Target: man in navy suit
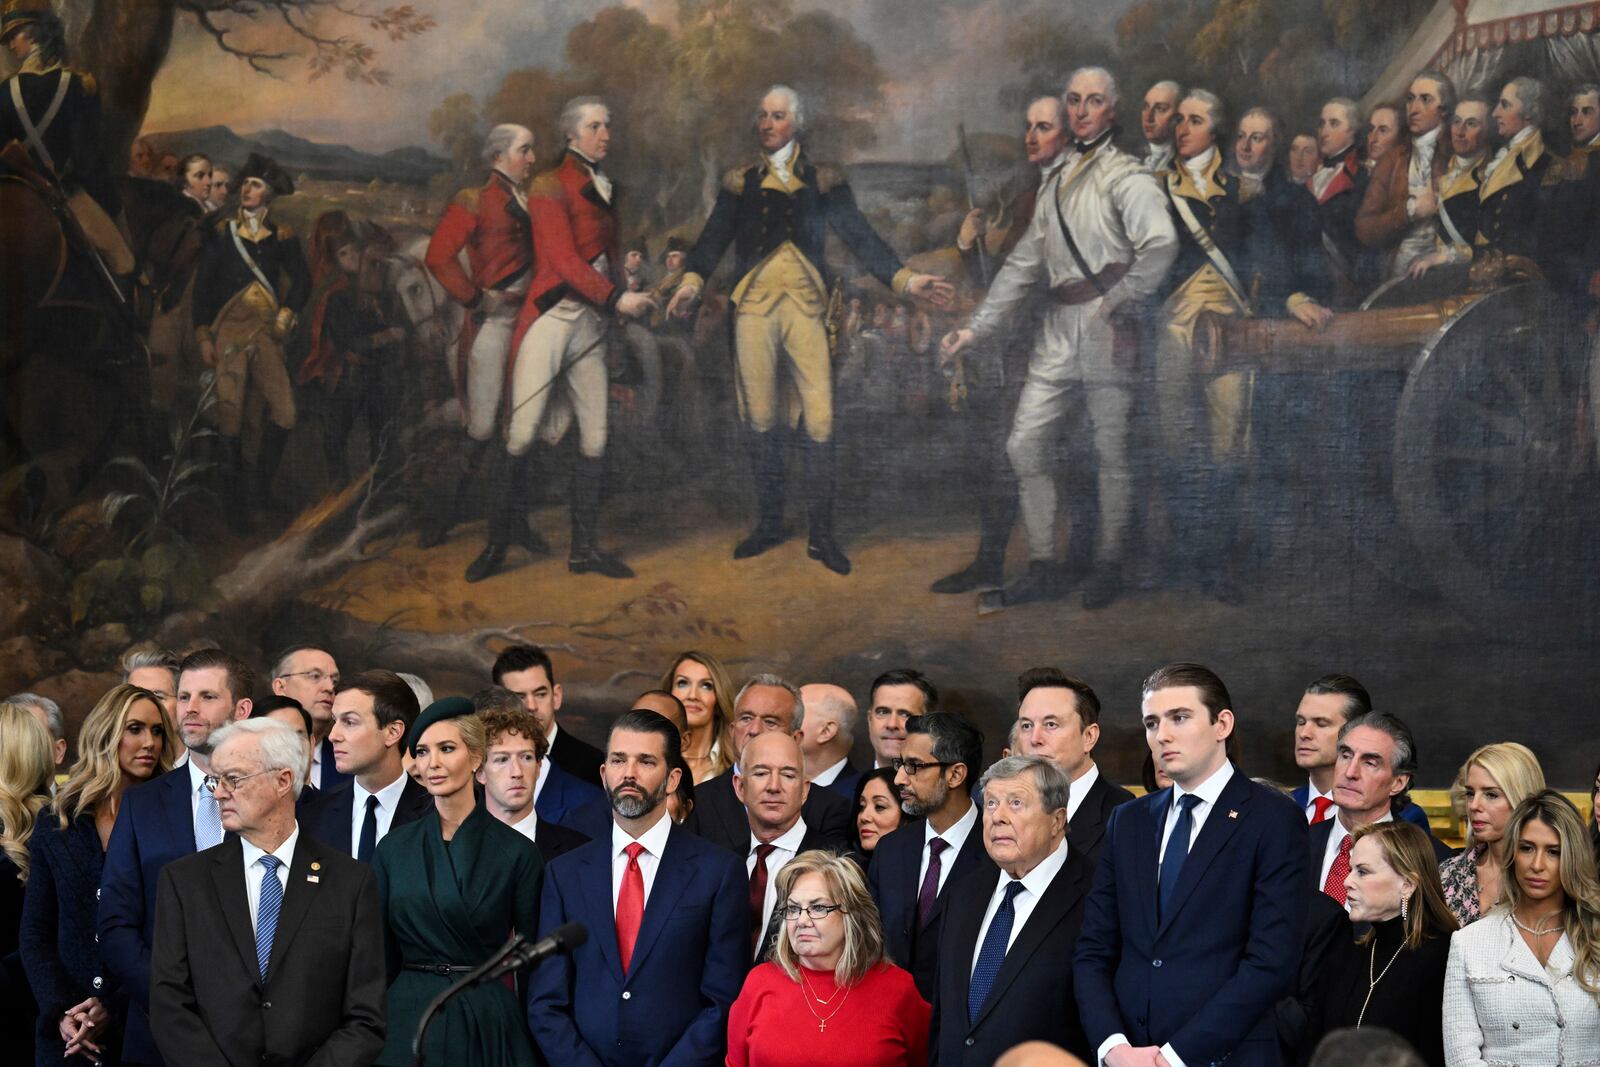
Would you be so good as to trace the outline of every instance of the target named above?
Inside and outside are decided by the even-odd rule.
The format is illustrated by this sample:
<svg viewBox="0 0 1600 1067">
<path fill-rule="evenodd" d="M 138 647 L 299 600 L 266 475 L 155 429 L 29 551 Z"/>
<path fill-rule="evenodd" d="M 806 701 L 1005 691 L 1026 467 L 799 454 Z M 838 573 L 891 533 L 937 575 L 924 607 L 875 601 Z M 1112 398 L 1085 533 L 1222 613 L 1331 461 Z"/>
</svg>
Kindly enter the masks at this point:
<svg viewBox="0 0 1600 1067">
<path fill-rule="evenodd" d="M 1417 768 L 1417 746 L 1409 727 L 1395 715 L 1373 711 L 1353 718 L 1341 728 L 1337 744 L 1333 791 L 1337 815 L 1311 827 L 1309 837 L 1311 870 L 1316 886 L 1342 906 L 1346 900 L 1345 880 L 1350 873 L 1350 857 L 1354 831 L 1364 825 L 1393 821 L 1396 807 L 1406 802 L 1406 794 Z M 1451 856 L 1451 850 L 1427 832 L 1439 862 Z"/>
<path fill-rule="evenodd" d="M 743 857 L 748 853 L 749 827 L 747 812 L 734 787 L 743 750 L 751 739 L 765 732 L 801 733 L 804 711 L 799 689 L 772 673 L 752 676 L 739 691 L 734 700 L 734 722 L 730 731 L 734 764 L 729 770 L 694 787 L 695 806 L 685 826 L 709 841 Z M 802 810 L 807 825 L 831 838 L 850 837 L 854 816 L 849 800 L 825 788 L 807 792 Z"/>
<path fill-rule="evenodd" d="M 1281 794 L 1252 782 L 1231 765 L 1225 750 L 1236 723 L 1227 689 L 1215 674 L 1199 664 L 1177 663 L 1158 669 L 1143 685 L 1141 715 L 1151 754 L 1175 784 L 1112 812 L 1078 943 L 1074 971 L 1076 1000 L 1096 1061 L 1110 1067 L 1197 1067 L 1226 1060 L 1230 1067 L 1280 1067 L 1274 1005 L 1294 990 L 1304 938 L 1307 869 L 1305 820 Z"/>
<path fill-rule="evenodd" d="M 665 801 L 682 773 L 681 738 L 676 728 L 655 712 L 629 710 L 613 723 L 603 775 L 615 815 L 610 835 L 562 855 L 546 869 L 539 924 L 544 935 L 566 922 L 581 922 L 590 938 L 570 955 L 545 961 L 532 972 L 527 1011 L 529 1027 L 546 1060 L 569 1067 L 635 1067 L 642 1064 L 671 1064 L 675 1067 L 714 1067 L 724 1062 L 728 1010 L 739 992 L 748 968 L 750 925 L 747 878 L 739 858 L 676 827 L 667 816 Z"/>
<path fill-rule="evenodd" d="M 434 809 L 431 795 L 405 771 L 402 756 L 407 733 L 421 711 L 414 690 L 397 674 L 384 670 L 371 670 L 342 682 L 334 699 L 334 715 L 329 737 L 335 765 L 346 779 L 308 806 L 301 822 L 309 835 L 344 854 L 370 864 L 378 843 L 392 830 L 417 820 Z"/>
<path fill-rule="evenodd" d="M 979 813 L 971 797 L 982 761 L 983 735 L 963 717 L 952 713 L 935 712 L 909 719 L 907 734 L 895 759 L 895 781 L 906 820 L 877 844 L 869 870 L 869 885 L 883 922 L 889 957 L 911 973 L 923 998 L 933 1000 L 941 934 L 950 886 L 971 872 L 994 869 L 978 829 Z"/>
<path fill-rule="evenodd" d="M 602 785 L 600 767 L 605 757 L 600 750 L 581 740 L 557 722 L 556 715 L 563 703 L 563 688 L 556 682 L 550 657 L 543 649 L 532 645 L 513 645 L 501 651 L 492 668 L 492 683 L 514 692 L 529 711 L 533 713 L 545 733 L 549 750 L 548 764 L 597 789 Z M 554 821 L 556 817 L 540 807 L 539 816 Z M 583 799 L 588 799 L 598 794 L 589 792 Z"/>
<path fill-rule="evenodd" d="M 335 659 L 327 650 L 315 645 L 302 644 L 283 649 L 275 658 L 272 673 L 271 687 L 274 694 L 297 700 L 310 716 L 313 724 L 311 773 L 307 781 L 321 792 L 330 792 L 350 776 L 337 768 L 329 735 L 334 716 L 333 707 L 335 694 L 340 684 L 340 676 Z"/>
<path fill-rule="evenodd" d="M 490 687 L 474 695 L 473 702 L 485 734 L 485 758 L 475 777 L 484 790 L 485 806 L 496 819 L 518 831 L 535 844 L 546 866 L 556 857 L 591 840 L 589 836 L 555 822 L 541 819 L 535 807 L 534 788 L 549 752 L 541 727 L 515 694 L 501 687 Z"/>
<path fill-rule="evenodd" d="M 1308 782 L 1292 791 L 1292 798 L 1303 810 L 1309 823 L 1315 826 L 1335 817 L 1338 803 L 1333 794 L 1338 740 L 1342 727 L 1352 719 L 1372 711 L 1372 700 L 1366 688 L 1355 677 L 1334 672 L 1319 678 L 1308 685 L 1296 709 L 1294 737 L 1296 765 L 1308 774 Z M 1419 806 L 1402 797 L 1403 802 L 1393 806 L 1395 816 L 1414 823 L 1432 836 L 1427 813 Z"/>
<path fill-rule="evenodd" d="M 151 981 L 151 953 L 159 875 L 167 863 L 223 842 L 220 808 L 204 781 L 211 772 L 211 735 L 230 722 L 249 717 L 256 675 L 245 663 L 218 648 L 192 652 L 181 662 L 178 689 L 178 729 L 191 756 L 185 765 L 125 794 L 109 841 L 102 871 L 97 926 L 104 969 L 129 993 L 130 1005 L 123 1038 L 122 1061 L 134 1064 L 163 1064 L 148 1021 Z M 98 990 L 103 984 L 98 976 L 93 984 Z"/>
<path fill-rule="evenodd" d="M 1051 759 L 1023 754 L 1002 759 L 983 774 L 978 791 L 983 800 L 982 843 L 992 863 L 952 886 L 950 913 L 939 948 L 938 978 L 930 1027 L 930 1063 L 939 1067 L 989 1067 L 1008 1049 L 1026 1040 L 1046 1040 L 1086 1059 L 1090 1052 L 1072 995 L 1073 953 L 1095 867 L 1071 845 L 1066 811 L 1070 789 L 1065 773 Z"/>
<path fill-rule="evenodd" d="M 798 735 L 804 757 L 807 780 L 814 786 L 828 789 L 851 800 L 861 772 L 849 764 L 849 754 L 854 745 L 855 729 L 859 716 L 856 704 L 848 690 L 834 684 L 812 683 L 801 686 L 803 714 L 801 727 Z"/>
<path fill-rule="evenodd" d="M 1068 812 L 1072 848 L 1092 865 L 1098 857 L 1111 811 L 1134 798 L 1130 792 L 1102 777 L 1092 755 L 1100 736 L 1100 702 L 1094 690 L 1080 678 L 1049 666 L 1025 670 L 1018 678 L 1019 709 L 1017 727 L 1018 753 L 1038 755 L 1053 760 L 1067 775 L 1071 784 Z"/>
</svg>

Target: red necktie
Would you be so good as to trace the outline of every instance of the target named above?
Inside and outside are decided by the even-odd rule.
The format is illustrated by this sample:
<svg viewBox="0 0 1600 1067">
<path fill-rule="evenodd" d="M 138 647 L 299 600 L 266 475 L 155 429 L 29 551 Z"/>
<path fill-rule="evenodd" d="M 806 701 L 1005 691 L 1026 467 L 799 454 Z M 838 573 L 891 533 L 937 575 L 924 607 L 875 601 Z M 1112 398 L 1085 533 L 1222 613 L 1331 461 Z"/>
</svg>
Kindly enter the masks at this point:
<svg viewBox="0 0 1600 1067">
<path fill-rule="evenodd" d="M 1320 796 L 1313 799 L 1314 812 L 1309 825 L 1316 825 L 1329 818 L 1329 811 L 1333 804 L 1331 797 Z"/>
<path fill-rule="evenodd" d="M 752 956 L 759 951 L 764 931 L 762 921 L 768 878 L 766 863 L 767 858 L 776 847 L 771 844 L 758 844 L 755 850 L 756 860 L 750 876 L 749 896 L 751 911 L 751 942 Z"/>
<path fill-rule="evenodd" d="M 642 873 L 637 857 L 644 851 L 644 846 L 635 842 L 625 847 L 629 862 L 624 873 L 616 905 L 615 919 L 620 961 L 625 974 L 628 970 L 642 920 L 644 905 L 644 889 Z"/>
<path fill-rule="evenodd" d="M 1341 843 L 1337 854 L 1331 865 L 1322 891 L 1341 905 L 1346 904 L 1346 892 L 1345 881 L 1351 870 L 1350 857 L 1353 844 L 1353 836 L 1346 834 Z"/>
</svg>

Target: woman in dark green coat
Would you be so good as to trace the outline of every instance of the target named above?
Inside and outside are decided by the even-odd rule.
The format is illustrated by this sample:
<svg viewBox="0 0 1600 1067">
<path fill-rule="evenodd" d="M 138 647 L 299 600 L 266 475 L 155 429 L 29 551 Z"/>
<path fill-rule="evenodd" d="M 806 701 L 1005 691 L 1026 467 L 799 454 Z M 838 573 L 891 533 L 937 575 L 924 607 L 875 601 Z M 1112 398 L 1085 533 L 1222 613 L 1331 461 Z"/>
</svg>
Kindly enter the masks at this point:
<svg viewBox="0 0 1600 1067">
<path fill-rule="evenodd" d="M 373 860 L 387 929 L 391 983 L 387 995 L 388 1037 L 378 1064 L 405 1067 L 412 1063 L 411 1047 L 422 1012 L 433 998 L 501 947 L 513 930 L 531 938 L 536 933 L 543 865 L 535 847 L 525 836 L 499 822 L 475 800 L 474 777 L 484 758 L 485 734 L 469 700 L 450 698 L 433 703 L 417 720 L 409 744 L 423 783 L 435 800 L 435 810 L 422 819 L 391 831 L 380 843 Z M 430 1067 L 532 1067 L 538 1062 L 519 999 L 504 983 L 492 981 L 456 995 L 434 1019 L 427 1033 L 426 1060 Z"/>
</svg>

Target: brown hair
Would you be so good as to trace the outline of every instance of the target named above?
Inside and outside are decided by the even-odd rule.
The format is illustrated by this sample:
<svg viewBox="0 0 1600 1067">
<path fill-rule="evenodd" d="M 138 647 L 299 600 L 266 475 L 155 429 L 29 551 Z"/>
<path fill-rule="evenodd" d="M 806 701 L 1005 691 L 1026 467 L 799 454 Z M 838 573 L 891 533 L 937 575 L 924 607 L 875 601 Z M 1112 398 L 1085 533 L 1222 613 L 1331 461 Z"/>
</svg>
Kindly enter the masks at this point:
<svg viewBox="0 0 1600 1067">
<path fill-rule="evenodd" d="M 1379 844 L 1390 867 L 1400 876 L 1415 883 L 1417 891 L 1410 901 L 1405 922 L 1405 945 L 1415 950 L 1427 939 L 1447 936 L 1460 926 L 1445 901 L 1432 845 L 1425 832 L 1412 823 L 1397 819 L 1391 822 L 1370 824 L 1358 828 L 1352 836 L 1353 843 L 1369 837 Z M 1375 934 L 1370 928 L 1356 940 L 1358 944 L 1367 944 Z"/>
<path fill-rule="evenodd" d="M 1506 830 L 1507 847 L 1502 868 L 1502 900 L 1500 906 L 1514 912 L 1523 894 L 1516 877 L 1515 862 L 1525 826 L 1536 819 L 1555 831 L 1560 843 L 1559 877 L 1568 904 L 1563 912 L 1564 928 L 1574 954 L 1572 972 L 1581 987 L 1600 1004 L 1600 878 L 1596 875 L 1595 859 L 1585 822 L 1575 806 L 1561 793 L 1547 789 L 1530 796 L 1514 810 Z"/>
<path fill-rule="evenodd" d="M 179 666 L 179 675 L 192 671 L 220 668 L 224 670 L 228 692 L 235 703 L 253 697 L 257 682 L 256 672 L 239 658 L 220 648 L 211 647 L 194 651 L 184 657 Z"/>
<path fill-rule="evenodd" d="M 680 666 L 686 661 L 695 662 L 706 669 L 713 683 L 716 699 L 711 725 L 717 756 L 707 777 L 713 776 L 731 768 L 733 760 L 733 746 L 731 729 L 735 691 L 725 668 L 713 654 L 697 650 L 686 650 L 675 655 L 668 670 L 663 674 L 660 687 L 670 693 L 674 690 L 674 680 Z"/>
<path fill-rule="evenodd" d="M 1234 710 L 1230 694 L 1221 679 L 1210 669 L 1198 663 L 1180 662 L 1166 665 L 1153 672 L 1144 682 L 1141 691 L 1141 699 L 1159 690 L 1168 688 L 1195 687 L 1199 692 L 1202 704 L 1206 709 L 1212 722 L 1216 721 L 1221 710 Z"/>
</svg>

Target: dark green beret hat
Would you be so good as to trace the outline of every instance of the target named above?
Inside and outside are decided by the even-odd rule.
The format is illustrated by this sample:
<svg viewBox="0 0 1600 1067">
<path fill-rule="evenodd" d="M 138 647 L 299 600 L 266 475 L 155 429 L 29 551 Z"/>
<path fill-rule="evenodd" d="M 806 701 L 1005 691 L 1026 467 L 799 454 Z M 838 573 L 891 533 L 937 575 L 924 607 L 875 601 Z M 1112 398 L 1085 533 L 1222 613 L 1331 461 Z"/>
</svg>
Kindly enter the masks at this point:
<svg viewBox="0 0 1600 1067">
<path fill-rule="evenodd" d="M 408 732 L 406 744 L 408 752 L 414 757 L 418 739 L 433 725 L 441 721 L 472 715 L 476 711 L 472 701 L 465 697 L 453 696 L 436 700 L 423 710 Z"/>
</svg>

